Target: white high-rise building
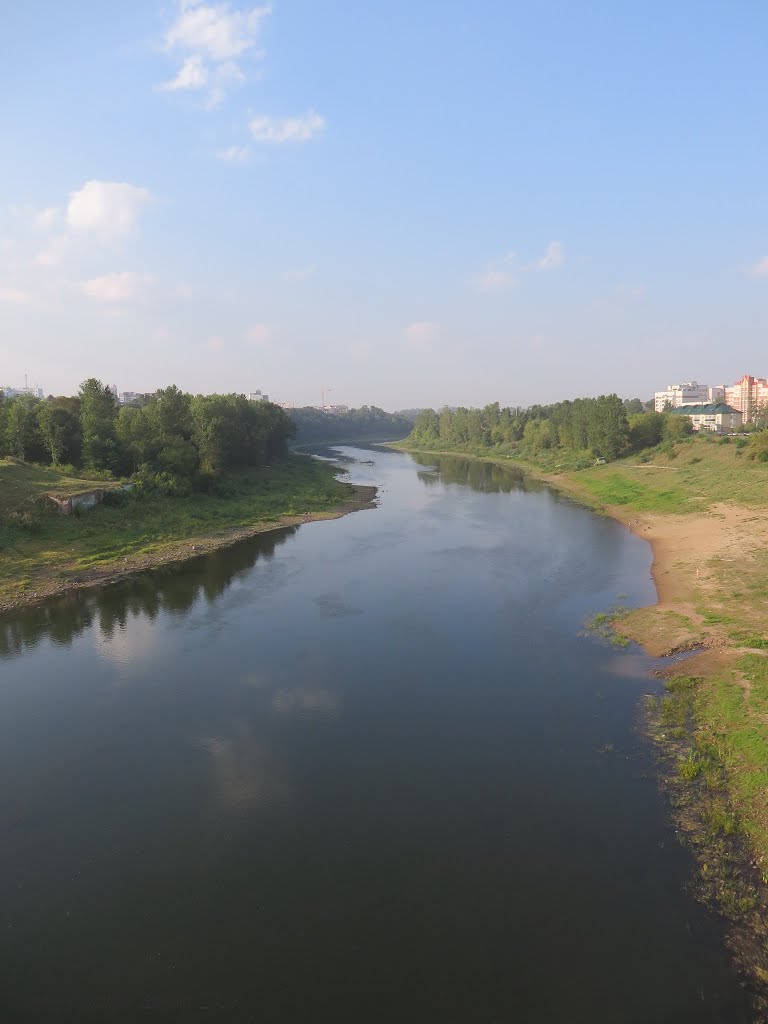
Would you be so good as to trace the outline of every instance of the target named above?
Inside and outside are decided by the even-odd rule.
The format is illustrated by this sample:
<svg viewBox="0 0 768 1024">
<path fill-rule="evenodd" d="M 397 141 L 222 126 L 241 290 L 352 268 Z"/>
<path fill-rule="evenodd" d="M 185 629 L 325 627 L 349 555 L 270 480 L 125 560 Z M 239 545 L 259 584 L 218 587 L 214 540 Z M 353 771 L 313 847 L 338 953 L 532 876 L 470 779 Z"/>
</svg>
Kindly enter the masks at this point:
<svg viewBox="0 0 768 1024">
<path fill-rule="evenodd" d="M 677 408 L 683 405 L 722 401 L 725 394 L 725 387 L 720 385 L 710 387 L 705 384 L 700 384 L 694 380 L 677 384 L 669 384 L 666 390 L 656 392 L 654 398 L 654 407 L 656 412 L 663 412 L 666 407 Z"/>
</svg>

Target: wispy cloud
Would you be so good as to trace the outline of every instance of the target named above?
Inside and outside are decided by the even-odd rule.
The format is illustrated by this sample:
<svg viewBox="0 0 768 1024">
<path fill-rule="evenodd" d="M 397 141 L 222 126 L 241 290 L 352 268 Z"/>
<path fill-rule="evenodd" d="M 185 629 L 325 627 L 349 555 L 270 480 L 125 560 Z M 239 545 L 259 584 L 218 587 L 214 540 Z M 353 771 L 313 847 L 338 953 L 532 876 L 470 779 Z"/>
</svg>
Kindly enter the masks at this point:
<svg viewBox="0 0 768 1024">
<path fill-rule="evenodd" d="M 244 163 L 248 161 L 250 153 L 248 147 L 234 145 L 216 153 L 217 159 L 230 163 Z"/>
<path fill-rule="evenodd" d="M 195 0 L 179 0 L 177 16 L 165 34 L 162 47 L 167 53 L 185 55 L 177 75 L 156 87 L 162 91 L 172 91 L 209 89 L 207 107 L 211 108 L 220 104 L 231 88 L 245 81 L 246 77 L 241 64 L 243 58 L 257 59 L 263 55 L 256 48 L 263 20 L 272 12 L 268 5 L 241 9 L 228 2 L 208 4 Z"/>
<path fill-rule="evenodd" d="M 261 347 L 269 343 L 273 335 L 273 328 L 270 324 L 264 323 L 260 323 L 253 326 L 248 332 L 247 337 L 249 342 L 256 347 Z"/>
<path fill-rule="evenodd" d="M 203 88 L 209 81 L 209 72 L 202 59 L 199 55 L 192 55 L 185 60 L 175 77 L 157 86 L 158 90 L 163 91 L 195 90 Z"/>
<path fill-rule="evenodd" d="M 133 302 L 139 297 L 145 286 L 150 280 L 147 276 L 133 272 L 121 272 L 117 273 L 111 273 L 85 281 L 82 285 L 82 291 L 89 297 L 101 302 L 110 304 L 115 303 L 121 304 Z"/>
<path fill-rule="evenodd" d="M 324 130 L 326 123 L 325 119 L 313 110 L 309 111 L 301 116 L 290 118 L 274 118 L 266 116 L 259 116 L 252 119 L 249 126 L 252 137 L 257 143 L 276 144 L 303 142 L 308 141 Z"/>
<path fill-rule="evenodd" d="M 38 265 L 47 268 L 53 268 L 59 266 L 70 250 L 71 246 L 71 239 L 66 235 L 56 235 L 48 240 L 47 244 L 40 250 L 37 253 L 35 258 Z"/>
<path fill-rule="evenodd" d="M 316 266 L 312 264 L 302 267 L 290 268 L 283 273 L 283 279 L 289 281 L 295 281 L 299 282 L 307 280 L 315 274 L 316 270 Z"/>
<path fill-rule="evenodd" d="M 767 256 L 747 268 L 746 272 L 748 276 L 756 278 L 768 277 L 768 256 Z"/>
<path fill-rule="evenodd" d="M 556 269 L 563 264 L 565 257 L 563 243 L 556 241 L 552 241 L 547 245 L 545 255 L 540 259 L 529 265 L 526 269 L 543 271 Z"/>
<path fill-rule="evenodd" d="M 45 230 L 49 229 L 55 225 L 59 219 L 60 211 L 55 207 L 48 207 L 43 209 L 36 211 L 34 217 L 34 223 L 37 228 Z"/>
<path fill-rule="evenodd" d="M 516 253 L 510 252 L 500 259 L 489 262 L 484 269 L 474 280 L 475 286 L 482 291 L 501 291 L 512 287 L 517 283 L 518 269 L 518 262 Z"/>
<path fill-rule="evenodd" d="M 19 289 L 7 287 L 0 287 L 0 303 L 14 305 L 25 305 L 29 303 L 32 297 L 30 293 Z"/>
<path fill-rule="evenodd" d="M 121 235 L 130 234 L 135 228 L 139 212 L 152 198 L 147 189 L 124 183 L 91 180 L 85 183 L 82 188 L 71 193 L 67 210 L 67 224 L 76 231 L 92 231 L 107 235 Z"/>
<path fill-rule="evenodd" d="M 478 290 L 490 292 L 506 290 L 518 284 L 521 275 L 525 273 L 554 270 L 562 266 L 565 260 L 564 245 L 558 241 L 552 241 L 547 245 L 544 255 L 539 259 L 526 264 L 521 264 L 516 252 L 511 251 L 499 259 L 489 261 L 484 268 L 472 281 Z"/>
<path fill-rule="evenodd" d="M 407 326 L 404 330 L 404 334 L 409 344 L 418 348 L 422 348 L 430 344 L 439 337 L 442 328 L 436 323 L 429 321 L 416 321 Z"/>
<path fill-rule="evenodd" d="M 629 307 L 643 299 L 646 293 L 646 287 L 641 284 L 632 285 L 624 284 L 619 284 L 614 290 L 610 297 L 596 300 L 594 304 L 595 308 L 606 321 L 613 322 L 622 321 L 625 317 Z"/>
</svg>

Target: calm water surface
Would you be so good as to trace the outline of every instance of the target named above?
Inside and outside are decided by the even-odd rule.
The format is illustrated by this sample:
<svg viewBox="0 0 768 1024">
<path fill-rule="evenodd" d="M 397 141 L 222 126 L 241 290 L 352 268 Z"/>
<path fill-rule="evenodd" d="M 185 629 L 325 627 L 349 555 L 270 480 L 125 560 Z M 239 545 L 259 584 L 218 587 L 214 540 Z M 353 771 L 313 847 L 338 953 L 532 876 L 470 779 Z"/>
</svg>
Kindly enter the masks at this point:
<svg viewBox="0 0 768 1024">
<path fill-rule="evenodd" d="M 0 622 L 0 999 L 6 1020 L 66 1012 L 76 1021 L 90 1008 L 151 1013 L 260 1021 L 583 1022 L 732 1022 L 749 1020 L 745 1001 L 723 951 L 716 925 L 683 890 L 690 864 L 667 827 L 648 752 L 636 728 L 643 694 L 655 688 L 641 654 L 619 652 L 582 633 L 586 618 L 617 603 L 651 603 L 650 549 L 615 523 L 594 516 L 505 468 L 345 448 L 354 481 L 382 484 L 379 509 L 279 533 L 99 592 L 81 593 Z"/>
</svg>

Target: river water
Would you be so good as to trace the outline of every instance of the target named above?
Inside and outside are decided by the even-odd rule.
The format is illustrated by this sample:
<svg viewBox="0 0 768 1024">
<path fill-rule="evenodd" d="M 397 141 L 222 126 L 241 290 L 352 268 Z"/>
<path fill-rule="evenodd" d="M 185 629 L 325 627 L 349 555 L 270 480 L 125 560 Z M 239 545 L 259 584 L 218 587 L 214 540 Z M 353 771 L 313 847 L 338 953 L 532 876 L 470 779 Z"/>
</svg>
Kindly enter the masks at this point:
<svg viewBox="0 0 768 1024">
<path fill-rule="evenodd" d="M 649 547 L 616 523 L 594 515 L 510 469 L 452 459 L 342 448 L 353 481 L 382 485 L 378 509 L 279 532 L 102 590 L 76 594 L 0 621 L 0 999 L 5 1020 L 89 1011 L 159 1011 L 183 1021 L 203 1009 L 213 1019 L 288 1021 L 551 1022 L 604 1024 L 749 1020 L 745 998 L 729 965 L 716 924 L 684 890 L 692 866 L 670 830 L 638 723 L 644 694 L 656 690 L 642 653 L 618 651 L 583 631 L 595 611 L 653 601 Z"/>
</svg>

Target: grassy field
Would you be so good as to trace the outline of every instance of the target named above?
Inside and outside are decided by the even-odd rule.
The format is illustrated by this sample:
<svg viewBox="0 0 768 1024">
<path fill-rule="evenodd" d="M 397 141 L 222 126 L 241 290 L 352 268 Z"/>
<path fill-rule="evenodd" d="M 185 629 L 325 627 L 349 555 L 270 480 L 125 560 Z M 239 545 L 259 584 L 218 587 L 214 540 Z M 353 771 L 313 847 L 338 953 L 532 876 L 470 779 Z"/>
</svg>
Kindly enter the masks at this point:
<svg viewBox="0 0 768 1024">
<path fill-rule="evenodd" d="M 768 507 L 768 467 L 765 463 L 750 461 L 744 456 L 744 449 L 729 439 L 725 444 L 721 439 L 695 437 L 679 444 L 670 452 L 652 452 L 603 466 L 594 466 L 573 476 L 582 490 L 605 505 L 625 505 L 629 510 L 666 513 L 694 513 L 720 503 L 730 503 L 750 507 Z"/>
<path fill-rule="evenodd" d="M 105 503 L 79 515 L 64 516 L 42 509 L 39 499 L 47 492 L 64 495 L 105 485 L 100 481 L 71 477 L 57 471 L 0 460 L 0 606 L 16 603 L 49 591 L 128 568 L 139 568 L 181 556 L 192 547 L 210 547 L 212 542 L 264 525 L 274 525 L 301 516 L 330 514 L 352 498 L 352 488 L 335 480 L 333 468 L 298 454 L 270 468 L 253 469 L 228 476 L 223 482 L 222 496 L 196 494 L 188 498 L 121 495 L 116 504 Z"/>
</svg>

